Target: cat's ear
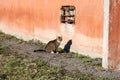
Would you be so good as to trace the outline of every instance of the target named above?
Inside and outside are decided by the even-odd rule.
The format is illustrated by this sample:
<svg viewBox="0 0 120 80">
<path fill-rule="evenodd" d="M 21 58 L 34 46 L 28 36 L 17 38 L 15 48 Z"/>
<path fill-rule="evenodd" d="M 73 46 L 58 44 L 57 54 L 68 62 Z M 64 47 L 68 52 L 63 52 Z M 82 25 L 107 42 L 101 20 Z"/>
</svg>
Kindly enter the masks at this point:
<svg viewBox="0 0 120 80">
<path fill-rule="evenodd" d="M 58 34 L 57 37 L 62 37 L 62 34 Z"/>
</svg>

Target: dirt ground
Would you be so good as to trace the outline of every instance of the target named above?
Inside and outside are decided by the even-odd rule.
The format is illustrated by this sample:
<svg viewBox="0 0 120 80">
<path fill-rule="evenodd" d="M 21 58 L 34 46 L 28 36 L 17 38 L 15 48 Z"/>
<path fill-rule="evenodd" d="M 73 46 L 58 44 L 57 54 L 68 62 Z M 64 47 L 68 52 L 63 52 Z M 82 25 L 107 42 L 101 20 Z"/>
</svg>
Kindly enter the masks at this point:
<svg viewBox="0 0 120 80">
<path fill-rule="evenodd" d="M 100 68 L 101 66 L 101 64 L 102 60 L 100 59 L 93 59 L 92 61 L 88 61 L 89 64 L 84 63 L 82 58 L 76 58 L 74 54 L 75 53 L 65 53 L 57 54 L 53 54 L 42 52 L 32 52 L 36 49 L 39 49 L 41 45 L 42 46 L 44 45 L 40 44 L 36 44 L 23 42 L 20 41 L 10 40 L 5 39 L 7 40 L 2 40 L 4 41 L 0 42 L 1 45 L 7 46 L 5 47 L 10 47 L 10 49 L 15 51 L 17 53 L 16 55 L 18 54 L 23 55 L 27 55 L 29 57 L 34 58 L 32 59 L 40 58 L 44 61 L 49 63 L 50 64 L 57 66 L 60 66 L 66 70 L 71 72 L 74 71 L 85 73 L 91 74 L 95 76 L 103 77 L 116 78 L 118 80 L 120 80 L 120 74 L 119 70 L 118 72 L 105 71 L 107 70 L 102 69 L 98 69 L 100 65 Z M 99 65 L 98 67 L 95 67 L 95 65 Z"/>
</svg>

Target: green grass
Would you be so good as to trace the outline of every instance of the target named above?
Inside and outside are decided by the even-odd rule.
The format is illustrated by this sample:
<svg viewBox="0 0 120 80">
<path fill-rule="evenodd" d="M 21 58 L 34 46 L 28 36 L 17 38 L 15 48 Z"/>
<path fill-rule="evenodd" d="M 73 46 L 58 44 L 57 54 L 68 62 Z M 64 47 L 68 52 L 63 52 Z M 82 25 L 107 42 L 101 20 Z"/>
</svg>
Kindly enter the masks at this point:
<svg viewBox="0 0 120 80">
<path fill-rule="evenodd" d="M 76 71 L 74 72 L 69 72 L 65 70 L 59 66 L 53 66 L 49 64 L 48 63 L 41 60 L 42 59 L 37 59 L 35 60 L 26 56 L 20 55 L 16 55 L 18 56 L 14 55 L 17 53 L 11 52 L 11 55 L 7 55 L 6 57 L 6 53 L 0 54 L 0 56 L 3 58 L 0 58 L 0 80 L 5 80 L 3 79 L 10 80 L 95 80 L 97 79 L 94 76 L 90 74 L 86 73 L 81 73 Z M 100 78 L 96 77 L 98 78 L 97 80 L 112 80 L 112 79 L 103 78 L 99 77 Z M 3 49 L 6 47 L 2 47 L 3 50 L 2 51 L 4 52 L 6 51 L 3 51 L 7 49 Z"/>
<path fill-rule="evenodd" d="M 81 73 L 77 71 L 71 72 L 65 70 L 59 66 L 53 66 L 49 64 L 46 62 L 45 62 L 39 58 L 40 59 L 34 59 L 30 58 L 23 54 L 21 55 L 15 55 L 18 53 L 13 50 L 12 50 L 8 47 L 6 47 L 0 44 L 0 80 L 114 80 L 116 79 L 112 79 L 103 77 L 96 77 L 91 74 L 85 73 Z M 74 58 L 82 59 L 83 63 L 86 65 L 91 65 L 91 63 L 93 61 L 97 61 L 101 60 L 99 58 L 93 59 L 89 57 L 82 55 L 77 54 L 79 53 L 75 53 L 74 56 Z M 23 42 L 25 41 L 16 38 L 16 37 L 8 35 L 3 34 L 5 33 L 0 32 L 0 41 L 7 40 L 11 40 L 19 42 Z M 97 68 L 95 69 L 101 70 L 102 68 L 101 69 L 101 64 L 92 64 L 92 66 L 94 66 Z M 32 40 L 26 43 L 30 44 L 33 44 L 34 42 Z M 36 44 L 38 44 L 39 43 L 34 43 Z M 40 44 L 42 43 L 40 42 L 39 42 Z M 71 54 L 73 54 L 72 52 Z"/>
<path fill-rule="evenodd" d="M 101 58 L 91 58 L 91 57 L 80 54 L 79 53 L 71 52 L 71 54 L 73 54 L 75 58 L 81 59 L 84 65 L 85 64 L 87 66 L 95 66 L 93 67 L 97 70 L 101 70 L 100 71 L 104 70 L 102 66 L 102 62 L 101 64 L 102 60 Z M 97 63 L 94 63 L 95 62 Z"/>
</svg>

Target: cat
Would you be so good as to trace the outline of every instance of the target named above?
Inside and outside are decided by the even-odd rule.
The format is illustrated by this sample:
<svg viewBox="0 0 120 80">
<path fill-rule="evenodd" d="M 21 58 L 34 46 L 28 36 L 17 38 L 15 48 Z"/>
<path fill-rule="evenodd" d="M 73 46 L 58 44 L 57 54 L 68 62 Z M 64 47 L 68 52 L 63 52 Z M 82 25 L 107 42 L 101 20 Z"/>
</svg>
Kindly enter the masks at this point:
<svg viewBox="0 0 120 80">
<path fill-rule="evenodd" d="M 68 53 L 70 52 L 70 48 L 72 44 L 72 40 L 69 40 L 65 45 L 63 50 L 60 51 L 60 53 L 65 53 L 63 52 Z"/>
<path fill-rule="evenodd" d="M 46 45 L 44 49 L 42 49 L 34 50 L 34 52 L 44 51 L 48 53 L 57 53 L 58 51 L 58 47 L 60 46 L 62 39 L 61 35 L 60 37 L 59 35 L 56 39 L 49 41 Z"/>
<path fill-rule="evenodd" d="M 72 40 L 69 40 L 64 47 L 63 51 L 64 49 L 64 52 L 69 53 L 70 52 L 70 48 L 72 44 Z"/>
</svg>

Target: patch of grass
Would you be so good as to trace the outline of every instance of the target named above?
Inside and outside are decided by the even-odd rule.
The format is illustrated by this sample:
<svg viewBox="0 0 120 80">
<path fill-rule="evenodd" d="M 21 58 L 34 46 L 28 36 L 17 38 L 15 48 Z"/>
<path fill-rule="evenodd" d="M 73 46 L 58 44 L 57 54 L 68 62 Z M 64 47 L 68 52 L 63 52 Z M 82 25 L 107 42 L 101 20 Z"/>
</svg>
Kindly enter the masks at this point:
<svg viewBox="0 0 120 80">
<path fill-rule="evenodd" d="M 2 60 L 1 58 L 0 61 L 0 70 L 1 74 L 0 72 L 1 77 L 0 77 L 1 79 L 6 78 L 6 80 L 87 80 L 91 79 L 95 80 L 91 74 L 75 72 L 68 72 L 61 68 L 62 67 L 57 66 L 53 66 L 49 64 L 48 63 L 43 61 L 40 59 L 38 59 L 34 60 L 28 57 L 25 57 L 21 55 L 18 56 L 20 57 L 16 57 L 16 56 L 12 54 L 9 56 L 3 56 Z"/>
<path fill-rule="evenodd" d="M 27 43 L 31 44 L 35 43 L 35 40 L 33 38 L 31 41 L 30 39 Z M 38 43 L 39 43 L 39 42 L 38 41 Z"/>
<path fill-rule="evenodd" d="M 48 80 L 46 79 L 54 80 L 60 77 L 61 77 L 61 72 L 62 68 L 60 67 L 53 66 L 47 63 L 40 60 L 37 60 L 37 74 L 33 75 L 35 77 L 33 77 L 35 80 L 40 79 L 42 78 Z M 41 77 L 40 78 L 40 76 L 41 76 Z"/>
<path fill-rule="evenodd" d="M 5 34 L 4 33 L 0 31 L 0 41 L 3 41 L 5 38 Z"/>
<path fill-rule="evenodd" d="M 20 42 L 25 42 L 21 39 L 19 39 L 14 36 L 7 34 L 6 34 L 2 32 L 0 32 L 0 41 L 9 40 Z"/>
<path fill-rule="evenodd" d="M 12 52 L 8 51 L 10 50 L 9 47 L 3 46 L 4 45 L 0 45 L 0 54 L 4 54 L 2 55 L 7 56 Z"/>
<path fill-rule="evenodd" d="M 89 65 L 91 63 L 93 59 L 88 56 L 87 56 L 77 53 L 72 52 L 72 53 L 76 59 L 77 58 L 82 59 L 82 60 L 84 64 L 88 64 Z"/>
<path fill-rule="evenodd" d="M 46 44 L 41 42 L 40 40 L 36 40 L 32 39 L 33 40 L 30 40 L 26 43 L 31 44 L 33 44 L 38 45 L 40 49 L 43 49 L 44 48 Z"/>
<path fill-rule="evenodd" d="M 39 58 L 40 59 L 33 59 L 28 57 L 24 54 L 17 55 L 17 52 L 14 51 L 9 48 L 2 45 L 0 45 L 0 80 L 116 80 L 114 79 L 107 78 L 101 77 L 96 77 L 91 74 L 85 73 L 81 73 L 76 71 L 74 72 L 70 72 L 65 70 L 59 66 L 53 66 L 49 64 L 48 63 L 43 61 Z M 97 59 L 93 59 L 89 57 L 75 53 L 74 56 L 75 58 L 82 59 L 84 64 L 89 65 L 97 66 L 96 67 L 96 69 L 101 70 L 101 64 L 99 63 L 100 59 L 96 58 Z M 20 41 L 16 37 L 8 35 L 3 34 L 5 33 L 0 32 L 0 41 L 7 40 Z M 33 41 L 29 41 L 28 44 L 33 44 L 35 43 Z M 95 61 L 96 61 L 98 61 L 93 64 L 90 64 Z M 36 43 L 35 44 L 42 44 L 38 42 Z M 21 40 L 20 40 L 21 42 L 25 42 Z M 5 56 L 6 55 L 8 56 Z"/>
<path fill-rule="evenodd" d="M 91 65 L 91 64 L 93 60 L 90 58 L 84 58 L 86 59 L 82 59 L 83 63 L 86 65 Z"/>
<path fill-rule="evenodd" d="M 1 54 L 5 53 L 6 47 L 1 45 L 0 46 L 0 54 Z"/>
<path fill-rule="evenodd" d="M 77 53 L 73 52 L 70 53 L 73 54 L 75 58 L 81 58 L 82 59 L 89 58 L 91 57 L 87 56 Z"/>
<path fill-rule="evenodd" d="M 112 78 L 104 77 L 94 77 L 94 79 L 92 80 L 120 80 L 118 79 Z"/>
<path fill-rule="evenodd" d="M 63 50 L 60 46 L 58 49 L 58 52 L 62 52 Z"/>
<path fill-rule="evenodd" d="M 95 66 L 95 69 L 101 71 L 103 71 L 105 69 L 101 66 Z"/>
<path fill-rule="evenodd" d="M 16 41 L 19 40 L 19 39 L 14 36 L 8 35 L 6 37 L 7 39 Z"/>
<path fill-rule="evenodd" d="M 83 55 L 78 53 L 71 52 L 71 54 L 73 54 L 75 58 L 77 58 L 82 60 L 83 64 L 90 66 L 90 65 L 94 67 L 96 70 L 100 70 L 100 71 L 104 70 L 102 66 L 102 62 L 101 64 L 102 60 L 101 58 L 92 58 L 88 56 Z"/>
</svg>

